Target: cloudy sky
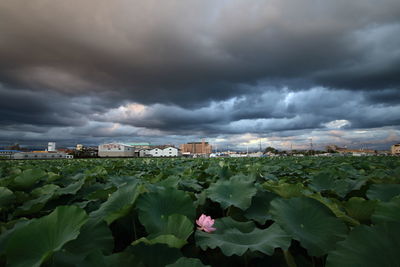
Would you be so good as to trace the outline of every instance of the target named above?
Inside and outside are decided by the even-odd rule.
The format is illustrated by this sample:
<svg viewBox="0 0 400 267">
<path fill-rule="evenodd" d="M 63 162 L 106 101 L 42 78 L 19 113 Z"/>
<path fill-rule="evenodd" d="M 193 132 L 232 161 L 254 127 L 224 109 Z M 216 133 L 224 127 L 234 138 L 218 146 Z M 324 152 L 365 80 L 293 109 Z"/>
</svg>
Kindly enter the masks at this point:
<svg viewBox="0 0 400 267">
<path fill-rule="evenodd" d="M 56 141 L 63 145 L 94 144 L 113 141 L 148 142 L 155 144 L 171 143 L 176 144 L 205 138 L 220 148 L 258 148 L 260 139 L 263 147 L 270 145 L 280 149 L 307 148 L 312 138 L 313 146 L 322 148 L 329 144 L 385 149 L 400 140 L 400 0 L 394 0 L 295 0 L 172 0 L 164 1 L 112 0 L 1 0 L 0 6 L 0 145 L 18 142 L 24 144 L 44 144 L 48 141 Z"/>
</svg>

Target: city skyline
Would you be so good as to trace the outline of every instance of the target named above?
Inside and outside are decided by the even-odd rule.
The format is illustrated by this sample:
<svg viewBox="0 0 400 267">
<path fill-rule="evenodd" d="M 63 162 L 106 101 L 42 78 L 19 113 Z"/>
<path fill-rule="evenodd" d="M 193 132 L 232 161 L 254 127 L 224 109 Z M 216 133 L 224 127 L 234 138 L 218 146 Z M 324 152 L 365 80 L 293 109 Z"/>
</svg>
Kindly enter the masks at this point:
<svg viewBox="0 0 400 267">
<path fill-rule="evenodd" d="M 59 1 L 41 0 L 19 1 L 5 0 L 0 3 L 0 146 L 14 143 L 40 145 L 53 141 L 68 147 L 79 143 L 95 145 L 110 142 L 141 142 L 182 144 L 204 138 L 214 146 L 243 150 L 247 147 L 258 148 L 260 140 L 264 147 L 271 146 L 281 150 L 308 148 L 312 138 L 314 148 L 319 149 L 331 144 L 352 147 L 385 150 L 400 139 L 400 1 L 384 0 L 377 4 L 373 0 L 337 1 L 243 1 L 127 1 L 83 0 Z"/>
</svg>

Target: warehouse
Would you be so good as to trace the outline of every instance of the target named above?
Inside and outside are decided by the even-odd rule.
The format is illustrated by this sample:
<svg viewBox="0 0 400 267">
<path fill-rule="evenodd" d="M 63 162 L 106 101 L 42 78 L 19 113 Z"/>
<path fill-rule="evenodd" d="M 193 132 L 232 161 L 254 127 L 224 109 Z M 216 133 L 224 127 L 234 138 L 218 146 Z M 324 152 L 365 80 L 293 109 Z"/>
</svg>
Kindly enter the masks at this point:
<svg viewBox="0 0 400 267">
<path fill-rule="evenodd" d="M 15 153 L 21 152 L 17 150 L 0 150 L 0 159 L 11 159 Z"/>
<path fill-rule="evenodd" d="M 99 146 L 98 152 L 98 156 L 101 157 L 134 157 L 135 155 L 135 149 L 133 146 L 119 143 L 109 143 L 107 144 L 103 144 Z"/>
<path fill-rule="evenodd" d="M 55 153 L 47 152 L 19 152 L 14 154 L 13 154 L 12 158 L 15 159 L 69 159 L 73 158 L 73 156 L 62 152 L 53 152 Z"/>
</svg>

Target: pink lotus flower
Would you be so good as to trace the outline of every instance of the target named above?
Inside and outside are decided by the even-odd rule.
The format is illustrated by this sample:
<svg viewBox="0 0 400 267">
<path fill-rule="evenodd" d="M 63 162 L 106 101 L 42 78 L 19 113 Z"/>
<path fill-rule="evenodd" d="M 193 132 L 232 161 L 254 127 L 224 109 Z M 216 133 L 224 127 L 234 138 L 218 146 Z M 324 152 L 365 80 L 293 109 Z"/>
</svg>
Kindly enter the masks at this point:
<svg viewBox="0 0 400 267">
<path fill-rule="evenodd" d="M 216 230 L 217 229 L 212 227 L 214 223 L 214 219 L 211 219 L 211 217 L 204 214 L 202 214 L 196 222 L 199 227 L 197 229 L 204 231 L 209 233 Z"/>
</svg>

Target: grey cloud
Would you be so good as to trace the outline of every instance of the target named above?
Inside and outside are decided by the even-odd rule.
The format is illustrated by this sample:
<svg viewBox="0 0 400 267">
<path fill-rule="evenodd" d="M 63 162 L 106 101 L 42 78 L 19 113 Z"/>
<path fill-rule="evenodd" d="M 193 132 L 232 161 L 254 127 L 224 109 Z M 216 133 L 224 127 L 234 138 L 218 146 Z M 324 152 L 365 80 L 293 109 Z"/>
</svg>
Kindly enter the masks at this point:
<svg viewBox="0 0 400 267">
<path fill-rule="evenodd" d="M 327 131 L 325 124 L 337 120 L 349 120 L 348 130 L 376 127 L 395 127 L 400 124 L 398 117 L 400 104 L 400 59 L 398 49 L 400 41 L 400 1 L 384 0 L 377 4 L 373 0 L 337 1 L 286 0 L 224 1 L 108 1 L 104 0 L 66 1 L 36 0 L 0 1 L 0 96 L 2 104 L 0 108 L 1 137 L 5 140 L 14 136 L 22 139 L 43 140 L 50 137 L 64 139 L 140 138 L 145 137 L 161 140 L 163 134 L 174 140 L 203 136 L 238 135 L 250 132 L 260 135 L 268 135 L 317 130 Z M 118 109 L 133 103 L 143 104 L 146 109 L 142 114 L 135 112 L 123 113 Z M 116 122 L 122 125 L 117 129 L 111 129 Z"/>
<path fill-rule="evenodd" d="M 399 40 L 396 36 L 400 14 L 400 2 L 392 0 L 386 0 L 377 5 L 372 1 L 342 1 L 314 3 L 308 0 L 296 1 L 251 1 L 201 1 L 170 1 L 166 2 L 150 1 L 144 3 L 137 1 L 79 1 L 57 2 L 45 0 L 29 1 L 3 1 L 0 5 L 0 26 L 4 37 L 1 46 L 0 80 L 16 88 L 31 88 L 35 90 L 54 90 L 67 95 L 81 95 L 93 92 L 117 91 L 116 98 L 120 101 L 128 100 L 144 103 L 167 103 L 188 107 L 201 104 L 206 106 L 209 100 L 221 100 L 250 93 L 242 84 L 253 84 L 259 80 L 272 79 L 285 86 L 292 79 L 302 79 L 311 84 L 354 89 L 390 87 L 399 86 L 398 73 L 399 58 L 395 56 Z M 381 62 L 382 55 L 391 60 Z"/>
</svg>

